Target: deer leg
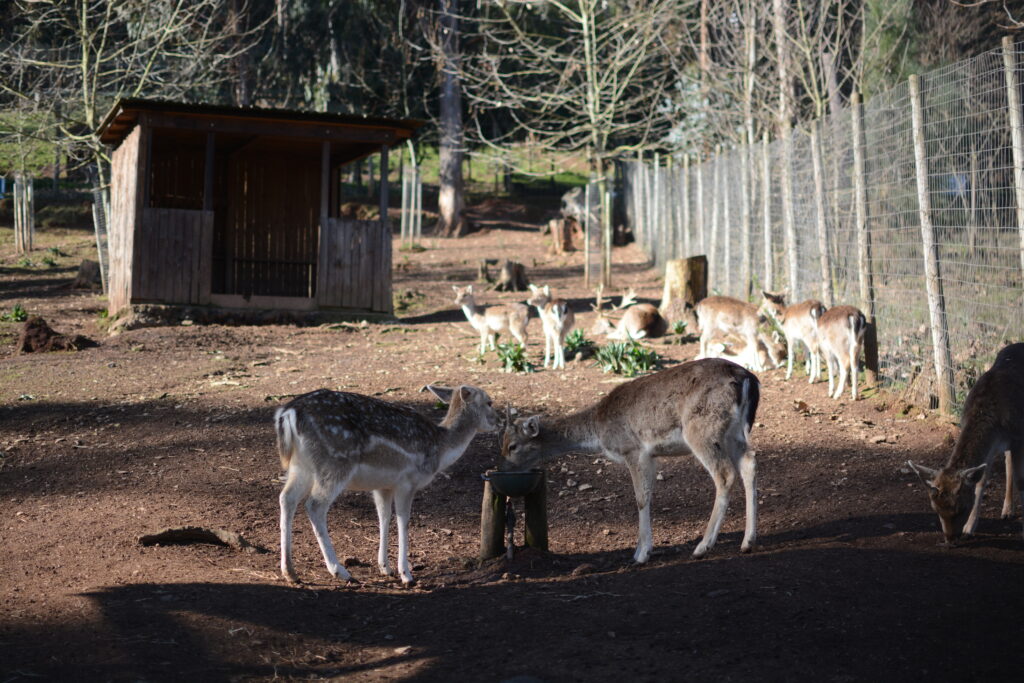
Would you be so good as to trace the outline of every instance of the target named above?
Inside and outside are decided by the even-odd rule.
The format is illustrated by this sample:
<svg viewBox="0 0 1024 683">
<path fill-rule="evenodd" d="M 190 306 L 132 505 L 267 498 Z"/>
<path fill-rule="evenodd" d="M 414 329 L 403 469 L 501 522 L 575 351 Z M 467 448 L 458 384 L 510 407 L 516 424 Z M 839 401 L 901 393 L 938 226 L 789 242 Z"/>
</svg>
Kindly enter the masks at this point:
<svg viewBox="0 0 1024 683">
<path fill-rule="evenodd" d="M 408 526 L 410 522 L 412 501 L 415 491 L 405 488 L 394 491 L 395 510 L 397 519 L 399 545 L 397 563 L 399 575 L 403 584 L 407 586 L 413 584 L 414 580 L 408 558 L 409 544 Z"/>
<path fill-rule="evenodd" d="M 741 552 L 749 552 L 752 548 L 756 541 L 756 532 L 758 508 L 756 485 L 756 453 L 752 450 L 746 450 L 740 458 L 740 472 L 745 494 L 746 512 L 745 531 L 741 546 Z"/>
<path fill-rule="evenodd" d="M 628 468 L 631 476 L 638 508 L 639 523 L 638 542 L 633 558 L 633 563 L 642 564 L 648 560 L 653 546 L 653 536 L 651 524 L 651 503 L 656 471 L 653 460 L 649 453 L 644 452 L 634 459 L 627 459 Z"/>
<path fill-rule="evenodd" d="M 1011 451 L 1011 457 L 1007 460 L 1012 460 L 1013 480 L 1016 489 L 1019 506 L 1024 510 L 1024 444 L 1020 445 L 1016 445 Z M 1024 520 L 1024 514 L 1021 519 Z"/>
<path fill-rule="evenodd" d="M 288 471 L 286 483 L 279 496 L 280 510 L 280 538 L 281 554 L 280 569 L 283 577 L 293 583 L 299 582 L 293 568 L 292 553 L 292 530 L 296 508 L 299 502 L 308 495 L 312 487 L 312 478 L 305 472 L 293 465 Z"/>
<path fill-rule="evenodd" d="M 333 484 L 327 490 L 318 482 L 314 484 L 312 492 L 306 501 L 306 509 L 328 570 L 330 574 L 344 581 L 353 581 L 350 573 L 339 563 L 327 529 L 326 518 L 328 509 L 343 488 L 344 484 Z"/>
<path fill-rule="evenodd" d="M 393 572 L 389 564 L 388 557 L 389 535 L 392 507 L 394 496 L 393 491 L 389 489 L 378 489 L 373 491 L 373 496 L 379 520 L 379 535 L 378 566 L 382 575 L 391 576 Z"/>
<path fill-rule="evenodd" d="M 1015 483 L 1013 450 L 1007 450 L 1004 455 L 1005 465 L 1006 482 L 1004 498 L 1001 514 L 1002 519 L 1011 519 L 1014 513 Z"/>
<path fill-rule="evenodd" d="M 858 361 L 859 353 L 856 353 L 851 356 L 850 365 L 851 396 L 853 401 L 857 401 L 858 389 Z"/>
<path fill-rule="evenodd" d="M 964 525 L 962 533 L 965 536 L 973 536 L 976 530 L 979 518 L 984 488 L 989 477 L 990 471 L 990 467 L 986 467 L 980 479 L 975 485 L 974 500 L 970 514 Z"/>
<path fill-rule="evenodd" d="M 544 363 L 544 367 L 547 368 L 551 360 L 551 356 L 552 338 L 550 334 L 545 330 L 545 344 Z M 555 367 L 557 367 L 557 357 L 555 360 Z"/>
<path fill-rule="evenodd" d="M 711 515 L 703 538 L 693 553 L 694 558 L 702 557 L 715 545 L 728 505 L 729 492 L 735 480 L 736 472 L 736 466 L 730 459 L 721 457 L 722 453 L 716 453 L 716 459 L 707 463 L 704 458 L 699 458 L 712 477 L 716 490 L 716 495 Z M 721 448 L 719 446 L 709 444 L 709 450 Z"/>
<path fill-rule="evenodd" d="M 787 343 L 787 368 L 785 378 L 787 381 L 791 379 L 795 352 L 794 342 L 787 337 L 786 341 Z"/>
</svg>

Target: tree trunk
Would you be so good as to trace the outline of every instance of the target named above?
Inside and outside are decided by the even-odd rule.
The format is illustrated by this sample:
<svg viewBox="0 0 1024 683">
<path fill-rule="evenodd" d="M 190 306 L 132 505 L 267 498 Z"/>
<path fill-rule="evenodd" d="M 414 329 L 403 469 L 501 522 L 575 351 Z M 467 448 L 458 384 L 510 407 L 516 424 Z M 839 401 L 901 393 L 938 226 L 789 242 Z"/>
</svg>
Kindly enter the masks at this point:
<svg viewBox="0 0 1024 683">
<path fill-rule="evenodd" d="M 441 137 L 439 155 L 439 190 L 438 203 L 440 216 L 436 228 L 438 235 L 459 237 L 467 233 L 468 229 L 463 217 L 462 138 L 461 94 L 458 76 L 459 62 L 457 0 L 439 0 L 441 36 L 443 58 L 440 109 Z"/>
<path fill-rule="evenodd" d="M 696 329 L 696 320 L 692 310 L 698 302 L 707 296 L 708 273 L 706 256 L 700 255 L 682 259 L 676 259 L 666 262 L 665 279 L 662 301 L 659 310 L 666 319 L 673 321 L 684 320 L 691 329 Z"/>
</svg>

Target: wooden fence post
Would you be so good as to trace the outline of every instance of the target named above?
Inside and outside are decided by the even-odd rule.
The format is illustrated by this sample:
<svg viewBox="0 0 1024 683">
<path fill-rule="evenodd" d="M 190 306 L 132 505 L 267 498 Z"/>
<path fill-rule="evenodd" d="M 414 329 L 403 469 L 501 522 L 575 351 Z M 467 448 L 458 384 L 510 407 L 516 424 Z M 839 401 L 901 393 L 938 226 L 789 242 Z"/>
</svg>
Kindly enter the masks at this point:
<svg viewBox="0 0 1024 683">
<path fill-rule="evenodd" d="M 688 154 L 683 158 L 682 183 L 683 236 L 683 246 L 684 252 L 681 256 L 686 257 L 692 256 L 691 225 L 690 184 L 690 158 Z"/>
<path fill-rule="evenodd" d="M 770 154 L 767 130 L 763 135 L 762 144 L 762 203 L 763 225 L 764 259 L 764 280 L 761 288 L 770 291 L 774 290 L 774 276 L 773 261 L 774 257 L 772 243 L 771 202 Z"/>
<path fill-rule="evenodd" d="M 740 269 L 741 291 L 745 299 L 749 299 L 752 291 L 751 244 L 751 185 L 752 175 L 749 163 L 752 152 L 750 145 L 743 145 L 740 149 L 740 162 L 741 181 L 740 185 L 741 225 L 741 260 Z"/>
<path fill-rule="evenodd" d="M 701 162 L 696 165 L 696 224 L 699 249 L 701 254 L 706 254 L 706 247 L 707 243 L 705 233 L 705 225 L 703 175 L 705 163 Z"/>
<path fill-rule="evenodd" d="M 781 176 L 783 212 L 784 240 L 787 257 L 788 284 L 789 296 L 795 300 L 799 298 L 798 279 L 798 265 L 792 177 L 793 149 L 792 129 L 788 126 L 783 126 L 782 135 L 783 159 Z"/>
<path fill-rule="evenodd" d="M 720 146 L 716 146 L 713 162 L 713 173 L 711 203 L 711 219 L 709 241 L 709 282 L 711 287 L 721 287 L 719 280 L 718 248 L 719 230 L 721 179 L 721 151 Z"/>
<path fill-rule="evenodd" d="M 507 500 L 505 496 L 494 492 L 491 482 L 485 480 L 481 512 L 481 534 L 479 558 L 482 561 L 501 555 L 505 549 L 504 538 Z"/>
<path fill-rule="evenodd" d="M 721 236 L 723 256 L 723 275 L 721 291 L 735 294 L 733 286 L 731 257 L 732 259 L 732 244 L 731 217 L 730 207 L 731 203 L 729 190 L 731 186 L 729 174 L 730 164 L 724 156 L 720 161 L 722 168 L 721 172 L 722 176 L 719 201 L 722 205 Z"/>
<path fill-rule="evenodd" d="M 871 257 L 871 235 L 867 226 L 867 200 L 864 156 L 865 152 L 865 139 L 863 127 L 861 102 L 859 93 L 853 92 L 851 98 L 851 116 L 853 136 L 854 168 L 854 189 L 855 217 L 858 248 L 858 262 L 860 307 L 867 317 L 868 326 L 865 332 L 865 361 L 866 379 L 869 384 L 877 384 L 879 368 L 878 361 L 877 328 Z"/>
<path fill-rule="evenodd" d="M 827 308 L 834 305 L 832 278 L 825 211 L 824 190 L 824 182 L 822 168 L 819 130 L 820 122 L 812 122 L 811 131 L 811 146 L 814 184 L 815 188 L 815 204 L 817 216 L 817 236 L 819 251 L 819 259 L 822 282 L 822 299 Z"/>
<path fill-rule="evenodd" d="M 940 412 L 947 415 L 952 414 L 954 398 L 954 380 L 938 247 L 932 219 L 928 181 L 928 165 L 926 143 L 924 133 L 924 116 L 919 76 L 910 75 L 909 86 L 912 109 L 912 119 L 918 201 L 931 329 Z"/>
<path fill-rule="evenodd" d="M 1006 87 L 1007 91 L 1009 124 L 1011 132 L 1014 172 L 1014 186 L 1017 226 L 1020 236 L 1020 258 L 1022 273 L 1024 273 L 1024 131 L 1022 125 L 1021 103 L 1016 74 L 1016 59 L 1014 41 L 1011 36 L 1005 36 L 1002 41 Z"/>
</svg>

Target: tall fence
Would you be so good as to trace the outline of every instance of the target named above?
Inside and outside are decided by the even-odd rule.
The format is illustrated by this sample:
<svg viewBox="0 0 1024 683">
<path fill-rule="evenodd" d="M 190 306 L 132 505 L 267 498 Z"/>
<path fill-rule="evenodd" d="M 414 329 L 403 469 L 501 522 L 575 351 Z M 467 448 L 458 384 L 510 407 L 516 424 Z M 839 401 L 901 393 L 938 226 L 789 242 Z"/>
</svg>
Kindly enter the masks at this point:
<svg viewBox="0 0 1024 683">
<path fill-rule="evenodd" d="M 860 105 L 856 97 L 842 113 L 793 129 L 787 137 L 721 152 L 701 164 L 683 158 L 629 161 L 622 164 L 627 215 L 637 240 L 659 267 L 668 259 L 707 254 L 711 292 L 759 301 L 761 289 L 788 290 L 788 302 L 817 297 L 827 305 L 852 304 L 876 321 L 881 383 L 915 401 L 927 400 L 948 412 L 961 409 L 966 393 L 1005 343 L 1024 340 L 1024 148 L 1020 91 L 1024 55 L 1008 38 L 1000 49 L 921 75 Z"/>
</svg>

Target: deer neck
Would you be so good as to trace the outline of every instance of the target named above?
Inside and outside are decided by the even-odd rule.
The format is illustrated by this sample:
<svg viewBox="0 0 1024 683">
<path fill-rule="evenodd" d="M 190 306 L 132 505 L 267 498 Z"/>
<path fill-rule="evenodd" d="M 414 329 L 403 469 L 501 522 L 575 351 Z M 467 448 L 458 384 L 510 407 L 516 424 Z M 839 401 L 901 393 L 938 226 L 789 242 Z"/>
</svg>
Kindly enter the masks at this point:
<svg viewBox="0 0 1024 683">
<path fill-rule="evenodd" d="M 475 302 L 470 301 L 463 303 L 461 308 L 468 320 L 472 321 L 482 317 L 482 312 Z"/>
<path fill-rule="evenodd" d="M 1002 437 L 1002 432 L 992 415 L 984 414 L 979 410 L 971 410 L 964 418 L 959 436 L 944 469 L 948 471 L 961 470 L 990 462 L 995 455 L 1010 445 Z"/>
<path fill-rule="evenodd" d="M 460 405 L 456 407 L 454 400 L 446 416 L 439 425 L 445 430 L 444 438 L 440 444 L 440 453 L 438 465 L 438 471 L 443 470 L 459 459 L 478 431 L 477 421 Z"/>
<path fill-rule="evenodd" d="M 572 452 L 583 453 L 601 453 L 600 440 L 597 432 L 596 415 L 596 406 L 592 406 L 564 417 L 552 419 L 547 425 L 542 424 L 541 432 L 539 436 L 549 457 L 555 457 Z"/>
</svg>

